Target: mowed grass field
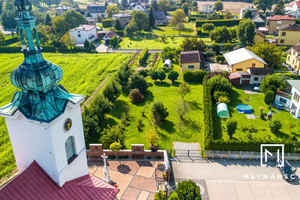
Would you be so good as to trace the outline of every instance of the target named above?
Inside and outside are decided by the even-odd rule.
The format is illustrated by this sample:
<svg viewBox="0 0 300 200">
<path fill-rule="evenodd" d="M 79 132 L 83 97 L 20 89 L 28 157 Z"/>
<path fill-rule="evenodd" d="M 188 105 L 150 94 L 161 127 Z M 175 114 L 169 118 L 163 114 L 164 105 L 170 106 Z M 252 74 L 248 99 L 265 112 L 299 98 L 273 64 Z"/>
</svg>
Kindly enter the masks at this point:
<svg viewBox="0 0 300 200">
<path fill-rule="evenodd" d="M 232 14 L 240 14 L 240 10 L 243 8 L 247 7 L 248 6 L 252 6 L 256 7 L 253 4 L 244 2 L 229 2 L 231 1 L 225 2 L 226 1 L 222 2 L 224 7 L 223 11 L 224 10 L 225 11 L 229 10 Z M 198 10 L 201 11 L 202 9 L 201 5 L 204 4 L 205 4 L 209 2 L 206 1 L 198 1 Z M 214 1 L 210 2 L 208 3 L 210 3 L 213 4 L 216 2 Z"/>
<path fill-rule="evenodd" d="M 147 133 L 150 131 L 155 131 L 152 119 L 151 109 L 153 104 L 158 101 L 162 102 L 169 112 L 169 115 L 163 123 L 158 128 L 158 134 L 160 138 L 159 145 L 159 149 L 173 149 L 172 142 L 176 141 L 187 142 L 199 142 L 203 145 L 203 110 L 202 103 L 203 89 L 201 84 L 191 84 L 191 93 L 184 98 L 189 106 L 189 111 L 182 121 L 177 111 L 178 106 L 182 101 L 181 97 L 177 92 L 179 86 L 182 81 L 182 75 L 180 72 L 180 76 L 176 82 L 173 85 L 170 80 L 166 79 L 162 82 L 155 82 L 149 77 L 146 78 L 149 86 L 148 92 L 145 96 L 144 102 L 132 104 L 127 94 L 122 94 L 118 99 L 113 109 L 102 124 L 102 128 L 106 128 L 108 124 L 111 125 L 121 124 L 122 113 L 129 112 L 129 121 L 130 125 L 126 128 L 125 135 L 125 142 L 126 148 L 130 148 L 132 144 L 145 144 L 145 148 L 149 148 L 149 144 L 146 138 Z M 142 120 L 142 126 L 141 130 L 137 130 L 138 120 Z M 95 137 L 93 142 L 99 141 L 99 137 Z M 141 111 L 145 111 L 145 117 L 142 117 Z M 175 65 L 175 69 L 179 71 L 179 66 Z"/>
<path fill-rule="evenodd" d="M 63 78 L 60 83 L 71 93 L 82 94 L 89 96 L 91 95 L 105 77 L 115 71 L 123 63 L 129 60 L 132 56 L 132 54 L 117 53 L 105 54 L 72 54 L 50 53 L 44 53 L 44 58 L 58 65 L 63 69 Z M 0 106 L 7 104 L 11 101 L 14 93 L 17 89 L 10 83 L 10 77 L 11 71 L 18 67 L 18 66 L 23 60 L 23 54 L 0 54 Z M 12 149 L 6 127 L 5 122 L 3 117 L 0 117 L 0 178 L 10 173 L 15 167 L 15 163 Z"/>
<path fill-rule="evenodd" d="M 233 134 L 233 137 L 240 140 L 248 140 L 247 131 L 245 133 L 241 127 L 253 127 L 257 129 L 257 132 L 253 133 L 252 136 L 253 139 L 273 140 L 280 139 L 289 139 L 291 136 L 295 136 L 300 142 L 300 120 L 295 118 L 287 111 L 278 111 L 273 108 L 271 109 L 273 114 L 273 119 L 278 119 L 282 123 L 282 127 L 279 133 L 272 133 L 269 127 L 268 120 L 259 118 L 253 119 L 248 119 L 246 115 L 239 113 L 236 109 L 236 105 L 241 104 L 247 104 L 252 106 L 255 116 L 260 116 L 259 108 L 261 105 L 264 109 L 263 114 L 264 112 L 265 117 L 269 111 L 268 106 L 264 102 L 264 94 L 245 94 L 244 90 L 238 88 L 234 88 L 233 97 L 229 105 L 230 116 L 237 121 L 237 129 L 235 134 Z M 226 140 L 230 138 L 229 137 L 226 131 L 226 120 L 220 120 L 221 127 L 215 127 L 217 128 L 221 128 L 221 133 L 223 133 L 219 136 Z M 291 124 L 293 124 L 293 128 L 291 128 Z M 278 112 L 275 114 L 273 113 Z"/>
<path fill-rule="evenodd" d="M 173 40 L 169 37 L 168 36 L 164 42 L 161 41 L 161 38 L 147 37 L 139 36 L 137 37 L 131 37 L 133 38 L 125 37 L 123 38 L 121 43 L 119 44 L 117 48 L 120 49 L 143 49 L 146 47 L 148 47 L 150 49 L 163 49 L 163 48 L 168 46 L 171 47 L 179 47 L 185 38 L 183 37 L 174 37 L 174 40 Z"/>
</svg>

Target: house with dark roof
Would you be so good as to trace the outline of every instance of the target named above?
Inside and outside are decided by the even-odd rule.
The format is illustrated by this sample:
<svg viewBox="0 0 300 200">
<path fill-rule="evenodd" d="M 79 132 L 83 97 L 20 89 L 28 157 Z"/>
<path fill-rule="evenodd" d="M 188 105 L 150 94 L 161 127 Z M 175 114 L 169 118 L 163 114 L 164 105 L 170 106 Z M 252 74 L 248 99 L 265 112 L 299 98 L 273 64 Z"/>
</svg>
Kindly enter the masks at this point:
<svg viewBox="0 0 300 200">
<path fill-rule="evenodd" d="M 252 17 L 255 17 L 257 15 L 258 11 L 259 10 L 253 7 L 255 6 L 248 6 L 246 7 L 241 9 L 240 12 L 240 19 L 241 19 L 244 17 L 244 13 L 248 10 L 250 10 L 251 14 L 252 12 Z"/>
<path fill-rule="evenodd" d="M 287 51 L 287 55 L 286 64 L 292 68 L 292 69 L 298 73 L 300 73 L 300 41 L 298 44 L 292 47 Z"/>
<path fill-rule="evenodd" d="M 119 40 L 119 37 L 116 33 L 112 31 L 108 31 L 102 39 L 103 39 L 103 44 L 106 45 L 110 45 L 110 41 L 115 35 Z"/>
<path fill-rule="evenodd" d="M 88 11 L 91 15 L 93 19 L 97 19 L 97 16 L 99 16 L 103 18 L 106 18 L 106 11 L 105 6 L 103 6 L 99 4 L 93 3 L 89 3 L 87 6 L 87 13 Z"/>
<path fill-rule="evenodd" d="M 165 15 L 164 11 L 153 11 L 153 13 L 155 20 L 156 24 L 162 25 L 164 24 L 168 24 L 171 17 Z"/>
<path fill-rule="evenodd" d="M 257 43 L 264 42 L 266 38 L 265 34 L 262 32 L 258 30 L 257 29 L 254 37 L 254 43 L 256 44 Z"/>
<path fill-rule="evenodd" d="M 277 44 L 280 45 L 290 46 L 295 45 L 300 42 L 300 25 L 299 25 L 295 23 L 291 23 L 293 24 L 288 24 L 280 26 L 280 30 L 279 31 Z"/>
<path fill-rule="evenodd" d="M 265 17 L 259 14 L 257 15 L 253 18 L 250 20 L 255 23 L 256 27 L 257 28 L 266 26 L 265 25 Z"/>
<path fill-rule="evenodd" d="M 55 10 L 57 16 L 59 16 L 63 15 L 63 13 L 73 8 L 66 6 L 58 6 L 60 7 L 56 7 Z"/>
<path fill-rule="evenodd" d="M 295 22 L 295 18 L 293 16 L 285 15 L 274 15 L 276 16 L 272 16 L 267 19 L 267 25 L 268 33 L 271 34 L 278 34 L 279 32 L 280 26 L 288 24 L 291 24 Z"/>
<path fill-rule="evenodd" d="M 205 61 L 203 54 L 203 53 L 197 50 L 193 51 L 184 51 L 180 53 L 180 62 L 182 70 L 183 71 L 188 70 L 192 71 L 198 69 L 200 69 L 204 67 Z"/>
<path fill-rule="evenodd" d="M 114 14 L 113 16 L 112 14 L 112 19 L 114 20 L 119 19 L 122 29 L 123 28 L 128 24 L 131 19 L 132 21 L 132 15 L 128 14 Z"/>
</svg>

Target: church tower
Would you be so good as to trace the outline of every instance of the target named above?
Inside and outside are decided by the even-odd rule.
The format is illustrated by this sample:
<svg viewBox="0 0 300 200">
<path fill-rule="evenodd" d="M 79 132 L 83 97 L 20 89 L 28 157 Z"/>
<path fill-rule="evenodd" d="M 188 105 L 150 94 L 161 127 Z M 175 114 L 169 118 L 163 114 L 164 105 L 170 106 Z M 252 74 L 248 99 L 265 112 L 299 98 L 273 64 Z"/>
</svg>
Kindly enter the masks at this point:
<svg viewBox="0 0 300 200">
<path fill-rule="evenodd" d="M 61 68 L 43 58 L 38 36 L 36 29 L 36 20 L 30 13 L 32 6 L 28 0 L 15 0 L 15 6 L 18 12 L 16 19 L 22 44 L 21 50 L 24 55 L 24 61 L 11 74 L 11 83 L 22 91 L 15 92 L 12 102 L 0 109 L 0 115 L 4 116 L 12 145 L 19 173 L 23 172 L 34 160 L 38 163 L 57 184 L 61 186 L 68 181 L 88 174 L 87 162 L 80 103 L 84 101 L 84 96 L 68 93 L 61 85 L 57 85 L 61 80 L 63 76 Z"/>
</svg>

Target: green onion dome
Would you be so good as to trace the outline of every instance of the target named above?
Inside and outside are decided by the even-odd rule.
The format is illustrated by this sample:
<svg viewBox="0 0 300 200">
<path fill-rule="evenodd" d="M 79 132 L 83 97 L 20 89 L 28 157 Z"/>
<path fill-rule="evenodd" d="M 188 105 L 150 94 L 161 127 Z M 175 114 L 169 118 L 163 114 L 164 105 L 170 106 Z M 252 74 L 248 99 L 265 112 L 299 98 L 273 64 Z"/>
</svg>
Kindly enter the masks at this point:
<svg viewBox="0 0 300 200">
<path fill-rule="evenodd" d="M 16 0 L 14 5 L 18 11 L 31 11 L 32 7 L 31 3 L 27 0 Z"/>
</svg>

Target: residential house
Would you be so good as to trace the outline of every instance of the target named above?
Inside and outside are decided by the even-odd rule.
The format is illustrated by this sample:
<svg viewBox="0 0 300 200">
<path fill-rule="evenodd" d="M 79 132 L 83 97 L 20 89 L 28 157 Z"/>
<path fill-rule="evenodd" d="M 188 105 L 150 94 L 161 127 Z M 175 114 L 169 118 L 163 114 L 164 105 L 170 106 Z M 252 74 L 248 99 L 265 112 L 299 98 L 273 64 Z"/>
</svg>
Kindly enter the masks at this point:
<svg viewBox="0 0 300 200">
<path fill-rule="evenodd" d="M 203 54 L 203 53 L 196 50 L 194 51 L 184 51 L 180 53 L 180 62 L 182 70 L 183 71 L 188 70 L 192 71 L 198 69 L 200 69 L 204 67 L 205 61 Z"/>
<path fill-rule="evenodd" d="M 201 5 L 201 12 L 207 14 L 213 13 L 214 9 L 214 5 L 210 3 L 205 3 Z"/>
<path fill-rule="evenodd" d="M 274 73 L 274 69 L 272 68 L 248 68 L 246 72 L 242 71 L 231 73 L 228 77 L 232 85 L 254 85 L 261 84 L 262 79 L 268 74 L 272 74 Z"/>
<path fill-rule="evenodd" d="M 96 25 L 96 19 L 94 19 L 91 17 L 86 17 L 86 23 L 89 25 Z"/>
<path fill-rule="evenodd" d="M 285 91 L 279 90 L 276 93 L 274 103 L 279 104 L 291 110 L 290 111 L 290 112 L 294 117 L 299 118 L 300 118 L 300 80 L 287 80 L 287 84 L 288 83 L 290 87 L 286 88 Z"/>
<path fill-rule="evenodd" d="M 105 6 L 101 6 L 100 4 L 93 3 L 89 3 L 87 6 L 87 13 L 88 11 L 91 15 L 93 19 L 97 19 L 97 16 L 99 16 L 103 18 L 106 18 L 106 11 Z"/>
<path fill-rule="evenodd" d="M 245 48 L 241 48 L 224 54 L 224 56 L 227 62 L 231 72 L 236 72 L 240 71 L 247 72 L 248 68 L 264 68 L 267 63 L 261 58 L 256 55 L 256 54 Z"/>
<path fill-rule="evenodd" d="M 300 18 L 300 0 L 296 0 L 296 1 L 291 2 L 286 5 L 285 8 L 285 12 L 287 15 L 291 15 L 298 19 Z"/>
<path fill-rule="evenodd" d="M 264 16 L 257 14 L 259 15 L 256 15 L 253 19 L 252 17 L 251 21 L 254 22 L 257 28 L 262 27 L 266 26 L 265 25 L 265 20 Z"/>
<path fill-rule="evenodd" d="M 132 6 L 131 4 L 132 10 L 136 11 L 140 11 L 145 12 L 146 10 L 145 4 L 140 2 L 136 3 L 133 3 Z"/>
<path fill-rule="evenodd" d="M 119 19 L 122 29 L 123 28 L 128 24 L 131 19 L 132 21 L 132 15 L 128 14 L 114 14 L 112 17 L 113 20 Z"/>
<path fill-rule="evenodd" d="M 240 19 L 242 19 L 244 15 L 244 13 L 248 10 L 250 10 L 252 14 L 252 17 L 255 17 L 257 15 L 258 11 L 258 9 L 257 9 L 252 6 L 248 6 L 246 7 L 241 9 L 240 12 Z"/>
<path fill-rule="evenodd" d="M 299 43 L 291 48 L 287 51 L 287 55 L 286 64 L 291 67 L 291 68 L 299 73 L 300 71 L 300 41 Z"/>
<path fill-rule="evenodd" d="M 56 7 L 55 10 L 57 16 L 59 16 L 63 15 L 63 13 L 73 8 L 66 6 L 58 6 L 60 7 Z"/>
<path fill-rule="evenodd" d="M 115 35 L 119 40 L 119 37 L 116 33 L 112 31 L 108 31 L 102 39 L 103 39 L 103 44 L 106 45 L 110 45 L 110 41 Z"/>
<path fill-rule="evenodd" d="M 295 18 L 291 16 L 287 15 L 275 15 L 277 16 L 273 16 L 267 19 L 267 25 L 268 33 L 271 34 L 278 34 L 279 32 L 280 26 L 288 24 L 291 24 L 295 22 Z"/>
<path fill-rule="evenodd" d="M 153 13 L 155 20 L 156 24 L 162 25 L 164 24 L 168 24 L 170 20 L 170 17 L 166 16 L 164 12 L 162 11 L 154 11 Z"/>
<path fill-rule="evenodd" d="M 280 45 L 290 46 L 295 45 L 300 42 L 300 25 L 299 25 L 295 23 L 291 24 L 288 24 L 280 26 L 279 34 L 278 36 L 278 40 L 277 44 Z"/>
<path fill-rule="evenodd" d="M 254 37 L 254 43 L 256 44 L 257 43 L 264 42 L 266 38 L 265 34 L 263 32 L 256 30 L 256 33 Z"/>
<path fill-rule="evenodd" d="M 71 39 L 74 40 L 75 43 L 78 44 L 80 43 L 83 44 L 85 40 L 92 41 L 94 41 L 96 38 L 96 26 L 90 25 L 80 25 L 80 26 L 70 30 L 69 32 L 70 36 Z"/>
</svg>

